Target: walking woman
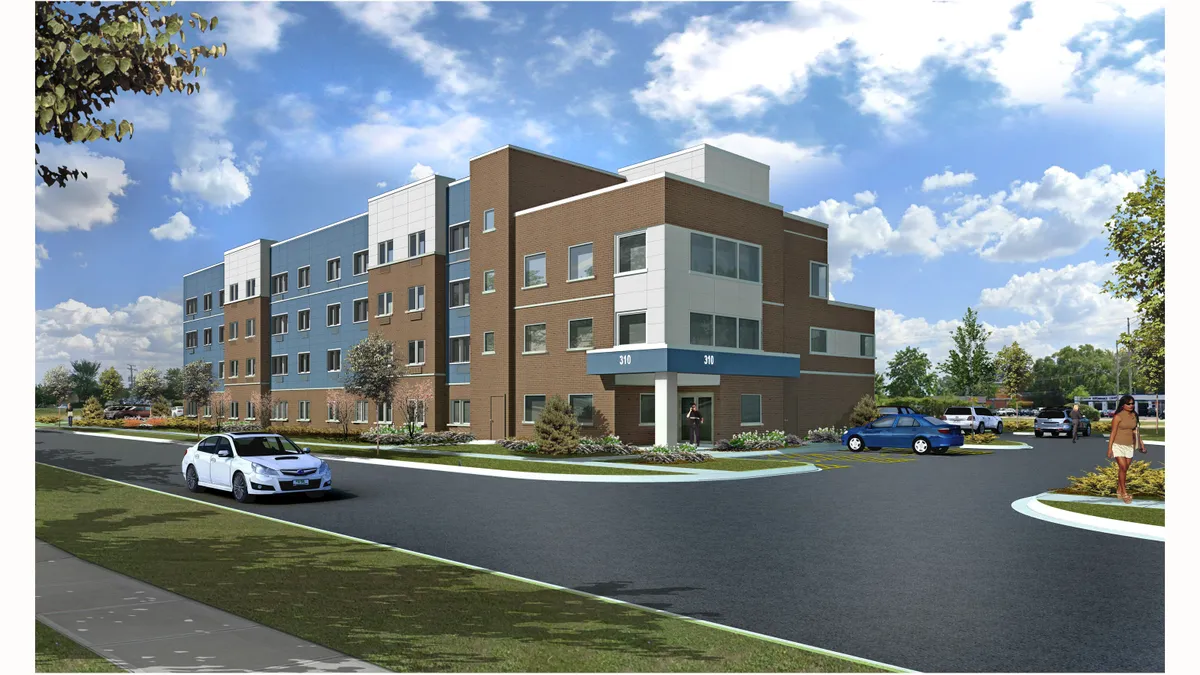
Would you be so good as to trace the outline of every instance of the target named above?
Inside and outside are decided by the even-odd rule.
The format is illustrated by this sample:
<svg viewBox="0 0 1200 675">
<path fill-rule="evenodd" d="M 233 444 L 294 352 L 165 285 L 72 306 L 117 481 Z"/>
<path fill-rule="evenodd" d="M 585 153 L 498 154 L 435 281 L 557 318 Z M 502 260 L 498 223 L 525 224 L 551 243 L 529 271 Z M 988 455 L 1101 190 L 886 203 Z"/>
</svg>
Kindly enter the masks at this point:
<svg viewBox="0 0 1200 675">
<path fill-rule="evenodd" d="M 1139 420 L 1136 410 L 1133 396 L 1126 394 L 1119 399 L 1118 411 L 1113 418 L 1107 454 L 1108 459 L 1115 459 L 1118 465 L 1118 497 L 1128 504 L 1132 502 L 1132 496 L 1127 493 L 1126 480 L 1128 468 L 1131 464 L 1135 447 L 1142 453 L 1146 453 L 1145 446 L 1140 437 Z"/>
</svg>

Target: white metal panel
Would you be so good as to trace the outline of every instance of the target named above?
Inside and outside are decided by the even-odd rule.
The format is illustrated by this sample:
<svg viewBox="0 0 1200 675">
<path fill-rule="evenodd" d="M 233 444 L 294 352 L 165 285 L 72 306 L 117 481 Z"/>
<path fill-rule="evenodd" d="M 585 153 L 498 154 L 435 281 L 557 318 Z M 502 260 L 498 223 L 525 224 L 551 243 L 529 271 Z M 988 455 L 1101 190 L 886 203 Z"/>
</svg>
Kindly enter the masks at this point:
<svg viewBox="0 0 1200 675">
<path fill-rule="evenodd" d="M 378 266 L 378 243 L 389 240 L 393 240 L 393 261 L 408 259 L 408 235 L 425 231 L 426 252 L 446 254 L 446 245 L 443 227 L 447 205 L 445 189 L 452 180 L 446 176 L 433 176 L 392 191 L 374 199 L 370 203 L 368 231 L 369 235 L 370 268 Z"/>
<path fill-rule="evenodd" d="M 762 321 L 762 285 L 713 275 L 691 272 L 691 235 L 693 230 L 669 224 L 665 226 L 667 233 L 668 266 L 666 277 L 667 332 L 665 342 L 674 346 L 690 345 L 690 316 L 691 312 L 751 319 Z"/>
<path fill-rule="evenodd" d="M 238 284 L 238 300 L 260 296 L 267 292 L 264 288 L 264 283 L 269 277 L 270 270 L 269 247 L 271 242 L 260 239 L 225 254 L 225 286 L 228 294 L 228 286 Z M 251 296 L 246 294 L 246 280 L 255 279 L 255 293 Z"/>
</svg>

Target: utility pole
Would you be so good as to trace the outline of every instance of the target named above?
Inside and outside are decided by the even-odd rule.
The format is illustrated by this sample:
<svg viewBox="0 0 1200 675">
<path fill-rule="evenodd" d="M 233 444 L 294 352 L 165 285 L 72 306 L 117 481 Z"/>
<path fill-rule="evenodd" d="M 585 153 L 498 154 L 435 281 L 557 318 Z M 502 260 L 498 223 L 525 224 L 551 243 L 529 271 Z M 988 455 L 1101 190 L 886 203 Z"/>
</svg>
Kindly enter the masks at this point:
<svg viewBox="0 0 1200 675">
<path fill-rule="evenodd" d="M 127 364 L 130 372 L 129 377 L 129 388 L 132 393 L 133 386 L 135 366 L 132 364 Z"/>
</svg>

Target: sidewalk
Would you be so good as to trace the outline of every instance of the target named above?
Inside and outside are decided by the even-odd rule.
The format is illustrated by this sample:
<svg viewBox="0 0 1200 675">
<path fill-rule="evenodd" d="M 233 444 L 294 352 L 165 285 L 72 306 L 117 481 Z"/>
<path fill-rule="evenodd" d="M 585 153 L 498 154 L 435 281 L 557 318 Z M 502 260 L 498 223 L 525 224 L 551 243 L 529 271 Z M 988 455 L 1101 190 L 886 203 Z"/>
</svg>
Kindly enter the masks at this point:
<svg viewBox="0 0 1200 675">
<path fill-rule="evenodd" d="M 81 560 L 39 539 L 36 543 L 36 618 L 123 668 L 137 672 L 154 671 L 383 672 L 387 670 L 266 627 Z"/>
</svg>

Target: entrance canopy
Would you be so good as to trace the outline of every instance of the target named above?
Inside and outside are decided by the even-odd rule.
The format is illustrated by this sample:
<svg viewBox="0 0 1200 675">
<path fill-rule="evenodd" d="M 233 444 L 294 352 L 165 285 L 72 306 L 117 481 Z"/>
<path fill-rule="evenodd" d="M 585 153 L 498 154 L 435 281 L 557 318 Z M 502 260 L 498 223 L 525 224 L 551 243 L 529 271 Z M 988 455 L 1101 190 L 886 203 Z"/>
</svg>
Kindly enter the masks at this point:
<svg viewBox="0 0 1200 675">
<path fill-rule="evenodd" d="M 792 354 L 723 350 L 719 348 L 656 344 L 652 345 L 623 345 L 612 348 L 587 351 L 587 374 L 592 375 L 644 373 L 683 373 L 780 377 L 800 377 L 800 355 Z"/>
</svg>

